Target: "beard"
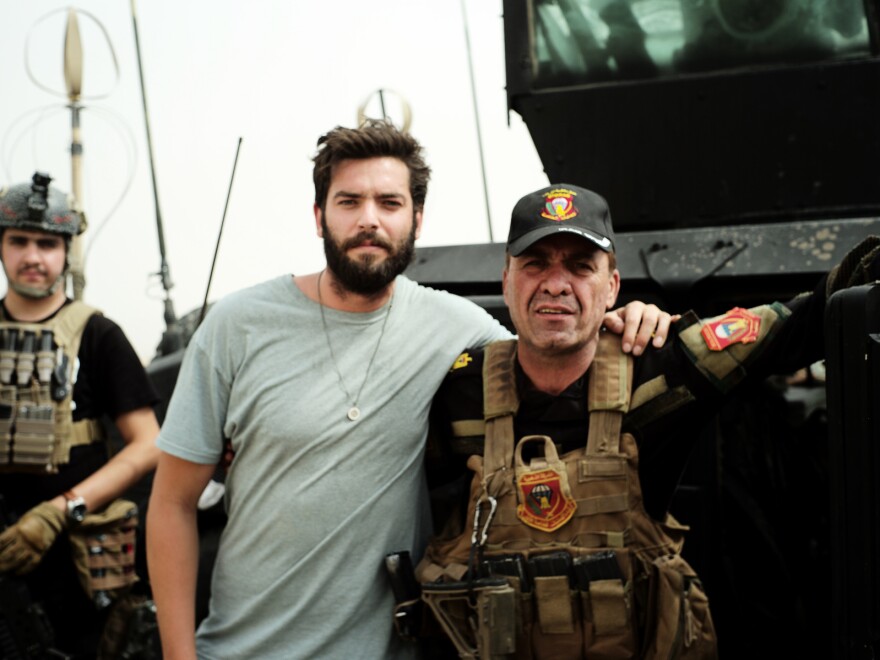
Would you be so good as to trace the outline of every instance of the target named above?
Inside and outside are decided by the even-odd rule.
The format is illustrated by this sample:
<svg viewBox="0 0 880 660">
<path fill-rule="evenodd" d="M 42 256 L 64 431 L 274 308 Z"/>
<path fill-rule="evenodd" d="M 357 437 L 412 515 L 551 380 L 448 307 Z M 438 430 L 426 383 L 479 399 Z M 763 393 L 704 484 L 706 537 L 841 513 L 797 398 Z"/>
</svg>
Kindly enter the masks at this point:
<svg viewBox="0 0 880 660">
<path fill-rule="evenodd" d="M 361 295 L 370 296 L 381 293 L 410 263 L 414 255 L 414 246 L 416 235 L 416 223 L 414 217 L 410 234 L 395 244 L 378 237 L 375 232 L 362 231 L 355 236 L 340 243 L 333 237 L 322 214 L 321 222 L 324 236 L 324 250 L 328 267 L 345 290 Z M 379 260 L 375 254 L 356 259 L 350 258 L 346 252 L 368 240 L 373 244 L 384 248 L 388 254 L 384 260 Z"/>
</svg>

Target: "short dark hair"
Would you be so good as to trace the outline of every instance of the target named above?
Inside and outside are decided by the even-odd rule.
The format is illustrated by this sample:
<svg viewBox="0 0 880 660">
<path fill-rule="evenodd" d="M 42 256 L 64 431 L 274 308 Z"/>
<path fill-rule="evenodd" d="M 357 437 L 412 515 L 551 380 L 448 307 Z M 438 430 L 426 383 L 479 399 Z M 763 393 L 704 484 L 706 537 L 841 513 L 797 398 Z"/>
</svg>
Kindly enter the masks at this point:
<svg viewBox="0 0 880 660">
<path fill-rule="evenodd" d="M 313 159 L 314 163 L 313 176 L 315 191 L 315 202 L 322 210 L 325 205 L 334 167 L 343 161 L 353 159 L 364 159 L 378 157 L 391 157 L 399 159 L 407 166 L 410 176 L 410 191 L 415 211 L 421 211 L 424 206 L 430 174 L 430 169 L 425 162 L 422 155 L 423 148 L 413 136 L 400 130 L 391 123 L 384 120 L 368 120 L 355 129 L 338 126 L 319 138 L 317 144 L 318 150 Z"/>
</svg>

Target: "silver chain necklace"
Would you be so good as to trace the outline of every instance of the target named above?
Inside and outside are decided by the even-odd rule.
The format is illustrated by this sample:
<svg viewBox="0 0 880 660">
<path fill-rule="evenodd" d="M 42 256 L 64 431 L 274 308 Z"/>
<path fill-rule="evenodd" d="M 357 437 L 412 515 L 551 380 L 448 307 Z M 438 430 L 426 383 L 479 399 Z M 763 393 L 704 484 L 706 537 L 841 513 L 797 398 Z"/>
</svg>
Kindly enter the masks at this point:
<svg viewBox="0 0 880 660">
<path fill-rule="evenodd" d="M 392 294 L 383 321 L 379 337 L 367 367 L 365 375 L 360 387 L 347 414 L 348 420 L 357 421 L 361 415 L 358 402 L 365 385 L 382 340 L 393 303 L 393 292 Z M 352 397 L 346 387 L 337 363 L 330 339 L 325 314 L 321 291 L 321 281 L 324 271 L 322 270 L 318 276 L 317 284 L 319 304 L 322 324 L 332 363 L 340 386 L 348 399 L 352 401 Z"/>
</svg>

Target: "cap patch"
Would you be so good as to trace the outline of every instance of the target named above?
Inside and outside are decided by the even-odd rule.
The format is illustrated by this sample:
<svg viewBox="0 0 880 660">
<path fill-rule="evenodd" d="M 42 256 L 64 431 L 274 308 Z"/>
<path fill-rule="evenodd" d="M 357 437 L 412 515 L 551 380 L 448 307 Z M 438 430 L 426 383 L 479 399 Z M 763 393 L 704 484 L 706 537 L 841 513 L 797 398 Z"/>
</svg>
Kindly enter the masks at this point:
<svg viewBox="0 0 880 660">
<path fill-rule="evenodd" d="M 731 345 L 738 343 L 746 344 L 756 341 L 760 330 L 761 318 L 746 309 L 735 307 L 717 320 L 706 323 L 702 328 L 701 333 L 709 349 L 713 351 L 720 351 Z"/>
<path fill-rule="evenodd" d="M 577 216 L 578 211 L 574 205 L 573 199 L 578 193 L 567 189 L 561 189 L 552 190 L 544 194 L 546 200 L 544 209 L 541 213 L 541 217 L 555 221 L 565 221 Z"/>
</svg>

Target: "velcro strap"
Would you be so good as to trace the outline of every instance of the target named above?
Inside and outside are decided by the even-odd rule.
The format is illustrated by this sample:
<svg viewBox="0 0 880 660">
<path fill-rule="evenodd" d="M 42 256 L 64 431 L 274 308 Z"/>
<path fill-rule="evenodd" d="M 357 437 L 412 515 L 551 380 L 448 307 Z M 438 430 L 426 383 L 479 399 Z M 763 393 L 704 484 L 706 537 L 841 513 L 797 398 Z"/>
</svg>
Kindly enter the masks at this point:
<svg viewBox="0 0 880 660">
<path fill-rule="evenodd" d="M 581 459 L 578 463 L 579 482 L 587 481 L 592 478 L 625 477 L 627 468 L 626 461 L 614 456 L 596 455 L 589 458 Z"/>
<path fill-rule="evenodd" d="M 468 437 L 483 436 L 485 433 L 485 422 L 481 419 L 473 419 L 469 420 L 459 420 L 451 422 L 452 433 L 454 437 Z"/>
<path fill-rule="evenodd" d="M 623 415 L 623 412 L 600 409 L 590 412 L 589 428 L 586 453 L 590 456 L 605 454 L 618 454 L 620 445 L 619 441 Z"/>
<path fill-rule="evenodd" d="M 621 531 L 606 531 L 584 532 L 580 533 L 573 538 L 570 542 L 571 547 L 578 548 L 623 548 L 627 546 L 629 542 L 630 532 L 628 529 Z"/>
<path fill-rule="evenodd" d="M 631 411 L 639 407 L 648 401 L 652 400 L 669 390 L 668 384 L 664 375 L 660 375 L 640 385 L 633 393 L 630 407 Z"/>
<path fill-rule="evenodd" d="M 98 419 L 85 419 L 73 422 L 70 445 L 71 446 L 89 445 L 93 442 L 105 440 L 105 430 L 103 424 Z"/>
<path fill-rule="evenodd" d="M 582 516 L 621 512 L 629 510 L 629 502 L 627 493 L 621 493 L 620 494 L 592 497 L 577 500 L 577 510 L 574 515 L 578 517 Z"/>
<path fill-rule="evenodd" d="M 605 331 L 600 333 L 597 348 L 589 374 L 588 397 L 588 411 L 602 410 L 617 411 L 624 413 L 629 409 L 632 366 L 632 358 L 621 350 L 621 337 Z"/>
<path fill-rule="evenodd" d="M 516 340 L 507 340 L 490 343 L 485 349 L 483 371 L 484 417 L 487 421 L 498 416 L 513 415 L 518 411 L 519 402 L 516 387 L 513 363 L 516 353 Z"/>
</svg>

